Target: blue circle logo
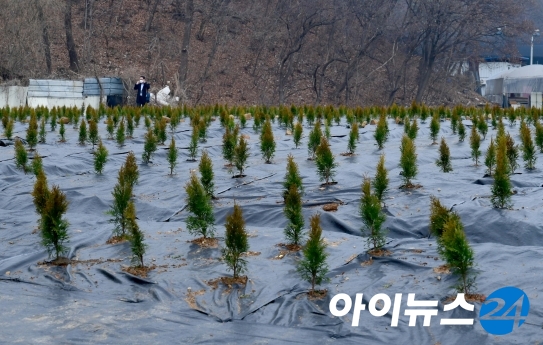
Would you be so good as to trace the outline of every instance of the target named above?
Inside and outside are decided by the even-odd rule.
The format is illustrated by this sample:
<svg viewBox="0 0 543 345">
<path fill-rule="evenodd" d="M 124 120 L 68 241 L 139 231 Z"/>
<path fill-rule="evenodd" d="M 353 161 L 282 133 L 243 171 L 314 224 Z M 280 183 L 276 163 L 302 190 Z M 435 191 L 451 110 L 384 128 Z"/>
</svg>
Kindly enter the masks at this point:
<svg viewBox="0 0 543 345">
<path fill-rule="evenodd" d="M 495 291 L 489 295 L 480 310 L 479 316 L 481 325 L 488 333 L 496 335 L 505 335 L 510 333 L 515 329 L 522 325 L 528 315 L 530 306 L 528 297 L 524 291 L 515 287 L 504 287 Z"/>
</svg>

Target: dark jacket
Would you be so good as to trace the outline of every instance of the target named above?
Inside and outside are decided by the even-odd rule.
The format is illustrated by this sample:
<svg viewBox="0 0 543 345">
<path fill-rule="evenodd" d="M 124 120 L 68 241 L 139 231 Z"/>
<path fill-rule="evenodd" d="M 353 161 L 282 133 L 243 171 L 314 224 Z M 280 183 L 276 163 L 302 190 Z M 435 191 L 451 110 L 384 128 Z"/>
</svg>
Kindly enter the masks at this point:
<svg viewBox="0 0 543 345">
<path fill-rule="evenodd" d="M 143 105 L 147 103 L 147 95 L 148 91 L 150 88 L 150 84 L 148 83 L 144 83 L 142 89 L 142 84 L 135 83 L 134 90 L 137 90 L 136 103 L 139 105 Z"/>
</svg>

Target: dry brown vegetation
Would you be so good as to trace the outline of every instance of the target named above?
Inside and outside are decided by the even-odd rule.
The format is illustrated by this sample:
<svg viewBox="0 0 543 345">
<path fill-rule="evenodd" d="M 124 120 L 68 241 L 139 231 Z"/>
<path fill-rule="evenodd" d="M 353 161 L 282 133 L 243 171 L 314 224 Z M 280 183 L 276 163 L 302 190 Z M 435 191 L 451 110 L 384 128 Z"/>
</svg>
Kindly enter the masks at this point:
<svg viewBox="0 0 543 345">
<path fill-rule="evenodd" d="M 175 94 L 188 103 L 284 104 L 331 103 L 347 105 L 409 103 L 413 100 L 429 103 L 456 103 L 476 98 L 474 76 L 481 54 L 490 52 L 499 55 L 520 37 L 534 29 L 524 19 L 532 6 L 531 1 L 515 2 L 508 1 L 362 0 L 333 1 L 323 0 L 105 0 L 0 0 L 0 46 L 4 47 L 0 59 L 0 80 L 8 81 L 39 77 L 77 79 L 94 76 L 121 76 L 129 87 L 141 73 L 146 75 L 154 90 L 169 84 Z M 459 74 L 461 62 L 468 62 L 468 71 L 464 76 Z M 504 28 L 504 35 L 497 35 L 497 28 Z"/>
</svg>

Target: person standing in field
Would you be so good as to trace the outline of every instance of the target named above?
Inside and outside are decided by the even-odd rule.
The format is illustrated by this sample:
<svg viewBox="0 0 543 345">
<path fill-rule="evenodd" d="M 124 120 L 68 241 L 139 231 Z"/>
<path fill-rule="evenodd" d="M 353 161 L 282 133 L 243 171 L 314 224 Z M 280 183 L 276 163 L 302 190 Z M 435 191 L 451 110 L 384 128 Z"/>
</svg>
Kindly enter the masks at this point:
<svg viewBox="0 0 543 345">
<path fill-rule="evenodd" d="M 148 93 L 150 88 L 150 84 L 146 82 L 145 77 L 140 75 L 140 79 L 135 85 L 133 90 L 137 90 L 136 102 L 139 107 L 141 107 L 148 103 Z"/>
</svg>

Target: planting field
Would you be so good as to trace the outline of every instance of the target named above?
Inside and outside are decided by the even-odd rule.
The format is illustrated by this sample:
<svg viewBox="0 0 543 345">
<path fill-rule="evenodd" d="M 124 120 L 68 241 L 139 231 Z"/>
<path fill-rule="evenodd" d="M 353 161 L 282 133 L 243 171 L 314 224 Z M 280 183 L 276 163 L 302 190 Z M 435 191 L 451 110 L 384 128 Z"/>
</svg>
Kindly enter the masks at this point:
<svg viewBox="0 0 543 345">
<path fill-rule="evenodd" d="M 412 181 L 416 188 L 403 188 L 399 150 L 405 127 L 390 116 L 386 119 L 390 135 L 380 151 L 373 137 L 377 126 L 368 123 L 360 129 L 355 155 L 340 155 L 347 151 L 350 128 L 344 116 L 330 127 L 330 143 L 337 165 L 333 179 L 337 184 L 321 185 L 314 160 L 308 160 L 308 135 L 312 128 L 304 119 L 300 148 L 295 148 L 293 138 L 278 118 L 271 124 L 277 148 L 270 164 L 266 164 L 260 151 L 260 131 L 253 130 L 254 114 L 240 130 L 251 150 L 242 178 L 232 178 L 239 172 L 227 166 L 222 154 L 224 127 L 215 113 L 207 126 L 207 141 L 199 141 L 196 161 L 187 160 L 192 131 L 190 117 L 184 117 L 172 133 L 179 151 L 178 164 L 171 176 L 167 156 L 172 131 L 168 126 L 167 139 L 152 156 L 149 164 L 142 163 L 145 109 L 139 125 L 121 147 L 108 138 L 104 116 L 99 121 L 99 133 L 110 154 L 102 174 L 95 174 L 92 144 L 78 145 L 78 131 L 71 123 L 65 125 L 65 142 L 59 142 L 59 125 L 53 133 L 47 123 L 46 143 L 37 145 L 49 186 L 56 185 L 66 194 L 69 204 L 65 219 L 69 222 L 68 265 L 53 265 L 41 241 L 32 193 L 36 176 L 16 168 L 13 145 L 0 147 L 0 313 L 2 343 L 104 343 L 311 344 L 527 344 L 542 340 L 543 304 L 541 262 L 543 255 L 542 213 L 543 209 L 543 156 L 539 154 L 533 170 L 525 170 L 521 150 L 517 172 L 510 176 L 513 192 L 510 209 L 496 209 L 491 202 L 492 177 L 487 175 L 483 159 L 490 141 L 498 132 L 490 125 L 485 139 L 481 141 L 482 154 L 477 167 L 472 159 L 469 138 L 472 120 L 461 117 L 468 136 L 460 143 L 446 115 L 441 118 L 438 140 L 444 137 L 449 146 L 453 171 L 444 174 L 436 164 L 440 148 L 430 140 L 430 119 L 420 123 L 416 143 L 418 173 Z M 488 333 L 480 324 L 481 301 L 474 301 L 474 312 L 459 309 L 443 312 L 444 301 L 455 295 L 458 276 L 443 268 L 444 262 L 437 251 L 436 239 L 429 234 L 430 196 L 438 197 L 443 205 L 459 214 L 475 258 L 472 273 L 477 278 L 471 292 L 487 296 L 501 287 L 514 286 L 525 291 L 530 301 L 530 312 L 522 326 L 502 338 Z M 303 213 L 307 230 L 310 216 L 320 213 L 330 278 L 317 288 L 328 290 L 321 299 L 308 296 L 311 286 L 295 271 L 303 251 L 289 251 L 284 245 L 283 183 L 288 155 L 293 154 L 303 180 Z M 132 188 L 139 227 L 144 232 L 147 249 L 143 262 L 150 268 L 145 278 L 127 272 L 132 256 L 129 242 L 108 243 L 114 229 L 107 211 L 111 208 L 118 171 L 131 150 L 138 160 L 139 182 Z M 195 237 L 188 233 L 185 185 L 195 170 L 204 148 L 212 158 L 215 181 L 214 215 L 217 243 L 206 247 L 191 242 Z M 370 255 L 359 212 L 363 176 L 373 177 L 380 155 L 384 153 L 390 182 L 383 201 L 387 242 L 380 256 Z M 231 275 L 222 259 L 225 218 L 231 213 L 235 202 L 242 207 L 248 238 L 246 284 L 224 284 L 216 279 Z M 354 303 L 356 293 L 362 293 L 366 305 L 375 294 L 403 294 L 397 327 L 391 327 L 392 309 L 382 317 L 371 316 L 367 308 L 361 312 L 359 326 L 352 327 L 353 311 L 342 317 L 333 317 L 329 310 L 330 299 L 338 293 L 348 294 Z M 414 327 L 409 326 L 410 317 L 405 314 L 408 293 L 416 293 L 416 300 L 438 300 L 437 314 L 426 328 L 420 315 Z M 474 318 L 473 326 L 440 326 L 441 318 Z M 519 145 L 519 119 L 511 127 L 504 117 L 505 129 Z M 27 122 L 14 122 L 13 136 L 26 137 Z M 324 205 L 337 204 L 337 210 L 324 211 Z"/>
</svg>

